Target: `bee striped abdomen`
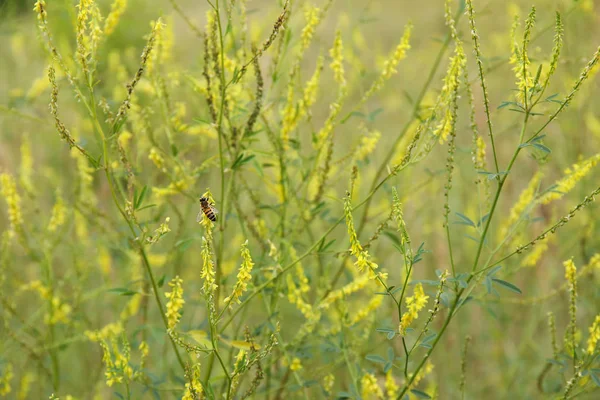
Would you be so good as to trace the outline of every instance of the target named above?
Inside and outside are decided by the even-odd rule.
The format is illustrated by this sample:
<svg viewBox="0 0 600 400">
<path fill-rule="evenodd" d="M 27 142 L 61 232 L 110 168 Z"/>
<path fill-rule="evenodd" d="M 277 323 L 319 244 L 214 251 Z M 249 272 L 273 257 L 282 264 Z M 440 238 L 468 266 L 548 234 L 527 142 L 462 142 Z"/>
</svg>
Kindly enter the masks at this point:
<svg viewBox="0 0 600 400">
<path fill-rule="evenodd" d="M 214 222 L 217 220 L 217 216 L 218 212 L 217 211 L 210 203 L 207 198 L 203 197 L 201 199 L 200 197 L 200 202 L 201 212 L 210 220 Z"/>
</svg>

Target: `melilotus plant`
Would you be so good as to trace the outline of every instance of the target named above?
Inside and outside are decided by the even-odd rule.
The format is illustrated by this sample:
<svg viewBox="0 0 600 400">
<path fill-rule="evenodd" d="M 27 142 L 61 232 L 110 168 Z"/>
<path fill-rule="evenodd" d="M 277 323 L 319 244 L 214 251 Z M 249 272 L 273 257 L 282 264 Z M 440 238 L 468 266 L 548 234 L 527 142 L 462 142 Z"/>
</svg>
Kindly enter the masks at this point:
<svg viewBox="0 0 600 400">
<path fill-rule="evenodd" d="M 600 392 L 600 245 L 594 200 L 600 193 L 595 167 L 600 161 L 600 115 L 598 111 L 599 34 L 592 1 L 537 2 L 525 16 L 515 3 L 485 14 L 483 3 L 478 17 L 472 0 L 440 2 L 426 11 L 430 21 L 419 21 L 420 6 L 401 8 L 391 2 L 278 1 L 268 5 L 242 0 L 201 2 L 203 15 L 174 0 L 155 8 L 140 2 L 81 0 L 77 5 L 38 0 L 33 8 L 38 36 L 25 36 L 25 27 L 0 41 L 10 44 L 10 57 L 0 65 L 32 79 L 27 63 L 44 66 L 26 93 L 6 80 L 0 106 L 0 193 L 6 205 L 0 224 L 0 300 L 3 324 L 0 328 L 0 395 L 8 398 L 315 399 L 596 398 Z M 479 31 L 492 16 L 505 15 L 502 28 Z M 383 21 L 394 10 L 393 25 Z"/>
</svg>

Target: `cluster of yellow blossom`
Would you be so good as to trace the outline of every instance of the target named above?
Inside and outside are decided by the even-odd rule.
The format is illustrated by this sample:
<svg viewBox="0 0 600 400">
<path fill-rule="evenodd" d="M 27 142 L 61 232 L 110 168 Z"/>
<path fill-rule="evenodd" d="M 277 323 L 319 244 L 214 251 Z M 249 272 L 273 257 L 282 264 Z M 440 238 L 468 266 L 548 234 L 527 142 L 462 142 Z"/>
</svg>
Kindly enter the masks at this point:
<svg viewBox="0 0 600 400">
<path fill-rule="evenodd" d="M 56 232 L 65 222 L 66 217 L 67 209 L 65 205 L 60 191 L 57 191 L 56 196 L 56 201 L 54 206 L 52 210 L 51 216 L 48 227 L 48 231 L 52 233 Z"/>
<path fill-rule="evenodd" d="M 349 195 L 344 198 L 344 210 L 347 228 L 350 238 L 351 249 L 350 250 L 352 255 L 356 257 L 355 265 L 361 273 L 366 269 L 369 276 L 374 280 L 377 276 L 376 272 L 378 265 L 371 260 L 371 257 L 368 251 L 363 249 L 358 239 L 354 226 L 350 196 Z"/>
<path fill-rule="evenodd" d="M 11 236 L 17 231 L 19 230 L 23 222 L 21 212 L 21 199 L 17 191 L 15 182 L 13 176 L 7 173 L 2 173 L 0 176 L 0 192 L 5 199 L 8 207 L 8 215 L 9 219 Z"/>
<path fill-rule="evenodd" d="M 180 311 L 181 311 L 185 302 L 183 298 L 183 287 L 182 289 L 183 280 L 177 276 L 170 281 L 168 286 L 172 287 L 171 292 L 166 292 L 165 295 L 167 297 L 168 301 L 166 305 L 166 316 L 168 321 L 168 325 L 169 329 L 174 329 L 178 323 L 181 317 Z"/>
<path fill-rule="evenodd" d="M 241 304 L 240 298 L 247 289 L 247 285 L 252 277 L 251 272 L 254 265 L 248 247 L 248 242 L 247 240 L 242 244 L 241 251 L 241 255 L 243 260 L 237 275 L 237 280 L 232 293 L 229 297 L 225 298 L 224 301 L 231 307 L 234 303 Z"/>
<path fill-rule="evenodd" d="M 382 389 L 378 385 L 376 377 L 370 373 L 366 373 L 361 379 L 360 383 L 361 385 L 361 395 L 362 399 L 368 400 L 373 399 L 383 399 L 384 397 Z"/>
<path fill-rule="evenodd" d="M 298 357 L 294 357 L 290 365 L 290 370 L 295 371 L 297 371 L 303 368 L 301 361 Z"/>
<path fill-rule="evenodd" d="M 334 74 L 334 78 L 337 83 L 341 86 L 346 85 L 344 66 L 343 64 L 344 60 L 343 48 L 343 44 L 341 36 L 341 31 L 337 30 L 333 46 L 332 47 L 329 52 L 332 59 L 330 67 Z"/>
<path fill-rule="evenodd" d="M 303 53 L 307 49 L 311 42 L 314 35 L 315 30 L 318 25 L 320 21 L 321 13 L 319 8 L 315 7 L 307 6 L 304 12 L 306 24 L 302 30 L 300 38 L 301 38 L 301 45 L 300 52 Z"/>
<path fill-rule="evenodd" d="M 375 130 L 366 135 L 362 135 L 360 143 L 355 152 L 355 160 L 362 161 L 366 159 L 374 150 L 381 137 L 381 133 Z"/>
<path fill-rule="evenodd" d="M 111 6 L 111 10 L 106 18 L 104 26 L 104 32 L 107 36 L 113 33 L 119 21 L 127 6 L 127 0 L 114 0 Z"/>
<path fill-rule="evenodd" d="M 573 165 L 565 170 L 565 176 L 557 182 L 554 190 L 547 192 L 538 199 L 538 202 L 542 204 L 547 204 L 554 200 L 561 198 L 565 194 L 572 190 L 578 182 L 590 172 L 592 168 L 600 162 L 600 154 L 597 154 L 589 158 Z"/>
<path fill-rule="evenodd" d="M 537 171 L 530 181 L 528 185 L 521 193 L 517 201 L 510 210 L 509 217 L 504 221 L 500 231 L 500 238 L 504 239 L 514 224 L 518 222 L 525 210 L 530 206 L 533 201 L 543 174 Z"/>
<path fill-rule="evenodd" d="M 190 375 L 188 378 L 189 381 L 185 383 L 185 390 L 183 395 L 182 400 L 194 400 L 203 397 L 203 390 L 201 382 L 200 369 L 200 365 L 201 364 L 197 363 L 192 366 Z"/>
<path fill-rule="evenodd" d="M 412 322 L 418 318 L 418 312 L 426 306 L 429 296 L 425 295 L 422 284 L 418 282 L 415 286 L 413 295 L 406 298 L 407 309 L 402 315 L 399 328 L 400 333 L 404 335 L 406 333 L 406 329 L 410 326 Z"/>
<path fill-rule="evenodd" d="M 2 373 L 0 376 L 0 396 L 4 396 L 8 394 L 12 391 L 11 385 L 10 383 L 14 376 L 12 364 L 8 363 L 4 365 Z"/>
<path fill-rule="evenodd" d="M 587 353 L 591 355 L 595 353 L 597 345 L 600 340 L 600 314 L 596 316 L 596 317 L 592 325 L 590 326 L 589 331 L 590 335 L 587 342 L 587 350 L 586 348 Z"/>
<path fill-rule="evenodd" d="M 385 385 L 386 393 L 388 399 L 396 399 L 398 395 L 398 391 L 399 387 L 396 382 L 394 378 L 393 371 L 392 369 L 389 369 L 386 375 Z"/>
</svg>

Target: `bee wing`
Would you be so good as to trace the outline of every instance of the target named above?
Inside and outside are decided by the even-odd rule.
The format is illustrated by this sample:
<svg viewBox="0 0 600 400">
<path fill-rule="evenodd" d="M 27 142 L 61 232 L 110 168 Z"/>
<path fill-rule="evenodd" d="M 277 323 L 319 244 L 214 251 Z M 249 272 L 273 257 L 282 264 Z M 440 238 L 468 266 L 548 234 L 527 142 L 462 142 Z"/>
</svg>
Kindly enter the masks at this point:
<svg viewBox="0 0 600 400">
<path fill-rule="evenodd" d="M 219 214 L 219 212 L 216 208 L 216 206 L 215 208 L 213 205 L 212 210 L 215 215 Z"/>
<path fill-rule="evenodd" d="M 202 221 L 203 213 L 203 212 L 204 211 L 200 210 L 197 216 L 196 221 L 197 223 L 198 221 L 198 223 Z"/>
</svg>

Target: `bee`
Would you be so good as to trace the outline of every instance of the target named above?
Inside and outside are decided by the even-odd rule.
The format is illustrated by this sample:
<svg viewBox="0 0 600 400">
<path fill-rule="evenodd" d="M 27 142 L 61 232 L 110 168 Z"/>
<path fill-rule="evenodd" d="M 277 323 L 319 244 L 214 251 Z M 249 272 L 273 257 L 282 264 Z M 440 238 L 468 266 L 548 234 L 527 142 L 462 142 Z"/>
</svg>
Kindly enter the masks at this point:
<svg viewBox="0 0 600 400">
<path fill-rule="evenodd" d="M 215 207 L 211 204 L 210 205 L 209 199 L 205 197 L 201 197 L 199 200 L 200 204 L 200 210 L 197 216 L 197 222 L 200 222 L 202 219 L 202 214 L 206 215 L 206 217 L 210 220 L 214 222 L 216 221 L 218 212 Z"/>
</svg>

